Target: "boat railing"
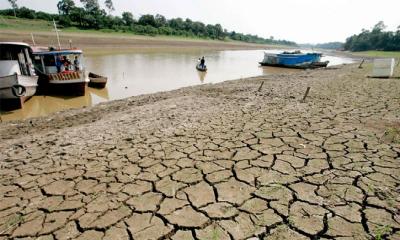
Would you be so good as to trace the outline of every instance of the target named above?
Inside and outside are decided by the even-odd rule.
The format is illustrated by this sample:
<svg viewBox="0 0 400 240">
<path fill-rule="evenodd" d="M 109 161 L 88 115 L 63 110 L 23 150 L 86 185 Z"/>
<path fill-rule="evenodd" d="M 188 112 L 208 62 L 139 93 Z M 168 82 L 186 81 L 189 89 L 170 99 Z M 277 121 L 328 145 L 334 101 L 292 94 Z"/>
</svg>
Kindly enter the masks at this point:
<svg viewBox="0 0 400 240">
<path fill-rule="evenodd" d="M 80 79 L 81 77 L 81 72 L 61 72 L 63 73 L 49 74 L 49 80 L 71 80 Z"/>
</svg>

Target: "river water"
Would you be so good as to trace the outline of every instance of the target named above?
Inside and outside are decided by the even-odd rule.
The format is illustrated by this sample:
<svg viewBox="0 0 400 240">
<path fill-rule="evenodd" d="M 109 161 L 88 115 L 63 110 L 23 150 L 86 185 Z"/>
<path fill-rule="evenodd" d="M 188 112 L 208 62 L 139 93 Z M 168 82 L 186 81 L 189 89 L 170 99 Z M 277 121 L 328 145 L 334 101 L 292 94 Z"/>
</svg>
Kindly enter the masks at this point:
<svg viewBox="0 0 400 240">
<path fill-rule="evenodd" d="M 302 70 L 267 67 L 260 67 L 258 63 L 263 57 L 263 50 L 223 51 L 172 51 L 164 50 L 160 52 L 150 51 L 146 52 L 110 55 L 97 55 L 85 57 L 86 72 L 92 72 L 108 77 L 107 87 L 103 89 L 87 88 L 86 96 L 78 97 L 46 96 L 35 96 L 26 102 L 23 109 L 6 112 L 1 112 L 1 120 L 6 121 L 43 116 L 66 109 L 93 105 L 102 102 L 144 94 L 166 91 L 188 86 L 221 82 L 227 80 L 237 79 L 255 76 L 297 71 Z M 351 59 L 332 56 L 324 56 L 322 60 L 330 60 L 329 66 L 346 63 L 352 63 Z M 208 69 L 207 73 L 199 72 L 194 68 L 200 56 L 205 56 Z"/>
</svg>

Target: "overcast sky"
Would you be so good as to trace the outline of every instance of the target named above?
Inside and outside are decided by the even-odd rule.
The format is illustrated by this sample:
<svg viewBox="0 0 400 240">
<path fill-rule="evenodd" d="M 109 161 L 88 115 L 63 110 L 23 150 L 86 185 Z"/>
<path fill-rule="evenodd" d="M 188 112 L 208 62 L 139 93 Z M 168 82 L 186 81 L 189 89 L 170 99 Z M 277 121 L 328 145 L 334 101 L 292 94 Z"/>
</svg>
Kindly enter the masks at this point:
<svg viewBox="0 0 400 240">
<path fill-rule="evenodd" d="M 344 41 L 348 36 L 360 32 L 362 28 L 370 29 L 374 25 L 381 20 L 388 26 L 388 30 L 396 30 L 400 23 L 400 0 L 276 0 L 272 1 L 268 0 L 113 0 L 116 10 L 112 15 L 119 15 L 125 11 L 131 11 L 136 18 L 143 14 L 161 14 L 168 18 L 182 17 L 213 24 L 219 23 L 226 29 L 244 33 L 256 34 L 263 37 L 274 36 L 275 39 L 283 39 L 295 41 L 299 43 L 317 43 L 335 41 Z M 37 10 L 52 12 L 57 12 L 57 0 L 17 0 L 19 6 L 25 6 Z M 10 8 L 7 0 L 0 0 L 0 9 Z M 105 0 L 99 0 L 102 4 Z M 78 4 L 79 0 L 74 0 Z"/>
</svg>

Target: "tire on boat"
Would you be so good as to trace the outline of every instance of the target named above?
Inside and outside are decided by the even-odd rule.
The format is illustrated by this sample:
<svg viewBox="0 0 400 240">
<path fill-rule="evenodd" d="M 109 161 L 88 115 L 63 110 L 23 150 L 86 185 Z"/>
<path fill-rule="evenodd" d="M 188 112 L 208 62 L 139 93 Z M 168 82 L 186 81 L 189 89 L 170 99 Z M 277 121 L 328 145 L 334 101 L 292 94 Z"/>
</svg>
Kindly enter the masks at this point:
<svg viewBox="0 0 400 240">
<path fill-rule="evenodd" d="M 26 88 L 23 85 L 17 84 L 11 87 L 12 92 L 15 97 L 20 97 L 24 96 L 26 92 Z"/>
</svg>

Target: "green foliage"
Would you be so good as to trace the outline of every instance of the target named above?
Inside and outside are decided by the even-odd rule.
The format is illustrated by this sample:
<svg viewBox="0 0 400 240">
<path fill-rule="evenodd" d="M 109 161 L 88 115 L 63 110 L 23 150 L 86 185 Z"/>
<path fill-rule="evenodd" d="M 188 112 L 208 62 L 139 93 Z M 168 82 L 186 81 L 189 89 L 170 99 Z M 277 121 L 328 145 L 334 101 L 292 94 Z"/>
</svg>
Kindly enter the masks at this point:
<svg viewBox="0 0 400 240">
<path fill-rule="evenodd" d="M 140 25 L 144 26 L 148 26 L 157 27 L 156 21 L 153 15 L 147 14 L 145 15 L 143 15 L 139 18 L 138 23 Z"/>
<path fill-rule="evenodd" d="M 17 16 L 16 13 L 17 8 L 18 10 L 17 0 L 8 0 L 8 1 L 10 4 L 13 10 L 14 16 L 16 17 Z"/>
<path fill-rule="evenodd" d="M 58 2 L 57 6 L 58 10 L 61 15 L 69 15 L 71 11 L 75 6 L 75 4 L 73 0 L 62 0 Z"/>
<path fill-rule="evenodd" d="M 69 27 L 83 29 L 93 29 L 100 30 L 109 29 L 106 31 L 127 32 L 151 36 L 160 35 L 194 37 L 207 39 L 222 40 L 228 39 L 252 43 L 267 44 L 297 45 L 293 42 L 282 40 L 274 40 L 273 37 L 266 39 L 260 37 L 256 35 L 245 34 L 234 32 L 229 32 L 219 24 L 207 24 L 189 19 L 184 20 L 180 18 L 167 19 L 163 16 L 159 14 L 153 15 L 147 14 L 142 16 L 136 21 L 131 12 L 123 12 L 122 16 L 116 16 L 108 15 L 104 9 L 101 9 L 98 0 L 80 0 L 84 7 L 76 7 L 73 0 L 59 0 L 57 6 L 60 14 L 50 14 L 42 12 L 38 12 L 24 7 L 16 10 L 17 17 L 31 19 L 41 19 L 49 21 L 53 19 L 57 20 L 60 27 Z M 105 0 L 105 5 L 109 12 L 114 11 L 113 0 Z M 12 9 L 0 10 L 0 15 L 15 16 Z"/>
<path fill-rule="evenodd" d="M 111 12 L 115 10 L 112 0 L 105 0 L 105 5 L 109 12 Z"/>
<path fill-rule="evenodd" d="M 392 230 L 390 226 L 384 225 L 386 226 L 382 226 L 376 229 L 374 237 L 375 240 L 380 240 L 384 239 L 384 236 L 390 233 Z"/>
<path fill-rule="evenodd" d="M 382 21 L 380 21 L 373 27 L 371 31 L 363 29 L 361 33 L 357 35 L 354 35 L 348 38 L 347 39 L 344 45 L 344 50 L 357 51 L 379 50 L 388 51 L 400 51 L 400 32 L 399 28 L 396 32 L 389 31 L 385 31 L 386 27 Z"/>
<path fill-rule="evenodd" d="M 80 0 L 81 3 L 83 3 L 84 7 L 88 13 L 95 13 L 99 11 L 100 11 L 100 6 L 98 0 Z"/>
<path fill-rule="evenodd" d="M 124 25 L 131 27 L 133 25 L 135 21 L 133 17 L 133 14 L 130 12 L 123 12 L 122 15 L 122 19 L 124 23 Z"/>
</svg>

